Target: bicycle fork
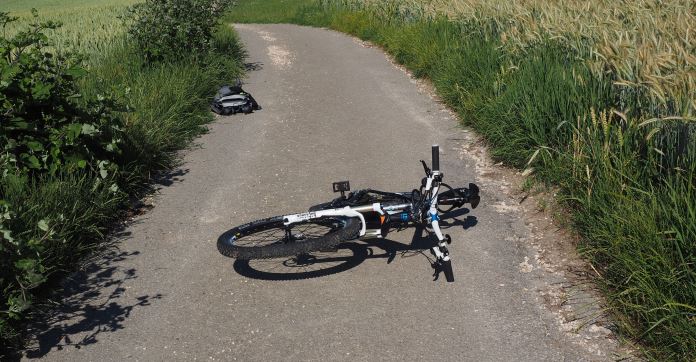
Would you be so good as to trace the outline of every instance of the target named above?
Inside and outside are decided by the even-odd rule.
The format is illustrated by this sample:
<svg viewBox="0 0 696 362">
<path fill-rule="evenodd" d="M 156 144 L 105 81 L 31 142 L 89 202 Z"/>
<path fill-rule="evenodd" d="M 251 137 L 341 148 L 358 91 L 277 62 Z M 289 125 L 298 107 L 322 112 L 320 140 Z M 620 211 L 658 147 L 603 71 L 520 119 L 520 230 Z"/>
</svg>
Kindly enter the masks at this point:
<svg viewBox="0 0 696 362">
<path fill-rule="evenodd" d="M 439 186 L 442 176 L 439 170 L 439 147 L 436 145 L 432 145 L 432 171 L 426 181 L 425 191 L 430 193 L 432 197 L 430 201 L 430 206 L 428 212 L 431 226 L 437 238 L 437 243 L 430 249 L 437 259 L 433 265 L 435 272 L 435 279 L 437 279 L 440 271 L 444 272 L 447 282 L 454 282 L 454 277 L 451 262 L 447 245 L 452 239 L 448 236 L 443 235 L 439 225 L 439 219 L 437 207 Z"/>
<path fill-rule="evenodd" d="M 447 282 L 453 282 L 454 278 L 450 255 L 446 245 L 452 241 L 449 235 L 443 235 L 439 225 L 439 218 L 435 200 L 431 205 L 429 212 L 431 226 L 437 238 L 437 243 L 430 249 L 436 258 L 436 260 L 433 265 L 435 272 L 434 277 L 435 275 L 436 280 L 441 270 L 445 275 Z"/>
</svg>

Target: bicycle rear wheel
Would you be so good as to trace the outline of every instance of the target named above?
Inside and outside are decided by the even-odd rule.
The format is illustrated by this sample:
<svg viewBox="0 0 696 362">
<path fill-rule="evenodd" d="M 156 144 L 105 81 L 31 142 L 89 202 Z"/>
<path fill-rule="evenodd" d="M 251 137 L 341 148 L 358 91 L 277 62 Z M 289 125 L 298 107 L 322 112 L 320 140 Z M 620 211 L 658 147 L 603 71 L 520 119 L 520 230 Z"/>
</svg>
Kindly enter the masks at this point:
<svg viewBox="0 0 696 362">
<path fill-rule="evenodd" d="M 255 259 L 287 257 L 319 250 L 325 250 L 334 247 L 343 241 L 358 238 L 361 225 L 360 221 L 356 218 L 338 217 L 326 217 L 318 219 L 306 220 L 286 227 L 283 222 L 283 215 L 255 221 L 230 229 L 218 238 L 217 245 L 219 252 L 226 256 L 239 259 Z"/>
</svg>

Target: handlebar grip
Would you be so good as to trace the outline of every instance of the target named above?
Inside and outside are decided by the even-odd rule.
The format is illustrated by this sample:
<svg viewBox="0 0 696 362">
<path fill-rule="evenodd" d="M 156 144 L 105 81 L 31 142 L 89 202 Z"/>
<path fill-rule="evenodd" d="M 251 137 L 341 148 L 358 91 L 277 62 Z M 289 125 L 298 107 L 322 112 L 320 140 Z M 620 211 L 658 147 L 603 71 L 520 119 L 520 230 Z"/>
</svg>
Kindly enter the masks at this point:
<svg viewBox="0 0 696 362">
<path fill-rule="evenodd" d="M 451 260 L 441 262 L 443 263 L 443 270 L 447 282 L 454 282 L 454 276 L 452 267 L 451 262 Z"/>
<path fill-rule="evenodd" d="M 435 171 L 439 171 L 439 145 L 432 145 L 432 170 Z"/>
</svg>

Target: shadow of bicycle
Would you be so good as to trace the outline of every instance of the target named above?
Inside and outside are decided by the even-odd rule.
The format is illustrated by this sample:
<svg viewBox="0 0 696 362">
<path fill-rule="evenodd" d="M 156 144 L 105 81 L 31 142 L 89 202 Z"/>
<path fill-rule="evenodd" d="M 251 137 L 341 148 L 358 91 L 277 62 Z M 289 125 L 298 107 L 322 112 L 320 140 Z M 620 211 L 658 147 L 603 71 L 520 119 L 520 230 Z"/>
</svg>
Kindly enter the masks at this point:
<svg viewBox="0 0 696 362">
<path fill-rule="evenodd" d="M 397 258 L 420 257 L 432 267 L 435 259 L 431 256 L 430 249 L 436 240 L 427 229 L 419 226 L 413 228 L 414 233 L 409 245 L 386 238 L 344 242 L 329 250 L 321 251 L 285 258 L 246 260 L 235 260 L 233 267 L 237 273 L 246 277 L 260 280 L 281 281 L 301 280 L 322 277 L 346 271 L 356 267 L 368 259 L 386 259 L 387 264 L 391 263 Z M 469 212 L 466 208 L 455 212 L 448 213 L 446 217 L 441 219 L 440 225 L 443 232 L 451 228 L 460 228 L 467 229 L 477 225 L 477 219 L 471 215 L 461 219 L 457 218 Z M 439 274 L 436 270 L 434 276 L 436 281 Z"/>
</svg>

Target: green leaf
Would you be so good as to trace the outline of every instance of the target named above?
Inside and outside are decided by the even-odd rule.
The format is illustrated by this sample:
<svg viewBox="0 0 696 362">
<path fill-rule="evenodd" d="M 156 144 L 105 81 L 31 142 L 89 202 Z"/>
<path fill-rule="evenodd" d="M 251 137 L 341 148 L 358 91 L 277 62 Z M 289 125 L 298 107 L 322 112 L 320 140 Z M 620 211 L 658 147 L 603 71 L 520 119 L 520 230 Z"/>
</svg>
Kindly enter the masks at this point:
<svg viewBox="0 0 696 362">
<path fill-rule="evenodd" d="M 15 242 L 14 241 L 14 239 L 11 235 L 11 231 L 9 230 L 0 230 L 1 233 L 2 231 L 2 238 L 6 240 L 11 243 Z"/>
<path fill-rule="evenodd" d="M 32 270 L 27 272 L 24 276 L 25 281 L 28 283 L 31 288 L 38 286 L 46 280 L 46 276 L 43 275 Z"/>
<path fill-rule="evenodd" d="M 72 123 L 66 127 L 67 129 L 67 135 L 66 135 L 69 140 L 69 142 L 73 142 L 80 134 L 82 130 L 83 127 L 84 126 L 78 123 Z"/>
<path fill-rule="evenodd" d="M 20 295 L 16 295 L 12 296 L 7 300 L 8 307 L 8 313 L 10 317 L 17 318 L 20 316 L 20 313 L 26 310 L 31 306 L 31 302 L 28 298 L 24 298 L 21 293 Z"/>
<path fill-rule="evenodd" d="M 32 238 L 33 239 L 29 239 L 26 243 L 32 250 L 36 252 L 40 252 L 44 250 L 46 245 L 43 241 L 44 240 L 40 239 Z"/>
<path fill-rule="evenodd" d="M 12 128 L 23 130 L 29 129 L 30 127 L 29 123 L 24 120 L 23 118 L 17 117 L 18 118 L 14 118 L 9 122 L 12 126 Z"/>
<path fill-rule="evenodd" d="M 98 165 L 99 171 L 101 178 L 106 178 L 108 174 L 108 170 L 106 168 L 109 164 L 109 162 L 104 160 L 100 161 L 99 161 Z"/>
<path fill-rule="evenodd" d="M 65 73 L 68 75 L 76 78 L 85 76 L 87 73 L 86 69 L 85 69 L 81 67 L 73 67 L 66 70 Z"/>
<path fill-rule="evenodd" d="M 44 219 L 43 219 L 39 221 L 38 224 L 39 229 L 43 231 L 48 231 L 49 227 L 48 222 Z"/>
<path fill-rule="evenodd" d="M 34 141 L 29 141 L 25 144 L 33 151 L 36 152 L 41 151 L 45 148 L 43 146 L 40 142 Z"/>
<path fill-rule="evenodd" d="M 33 270 L 36 265 L 36 260 L 34 259 L 20 259 L 15 262 L 15 267 L 21 270 L 30 271 L 28 270 Z"/>
<path fill-rule="evenodd" d="M 81 129 L 81 133 L 87 135 L 91 135 L 97 132 L 96 126 L 95 128 L 94 125 L 90 124 L 83 124 Z"/>
<path fill-rule="evenodd" d="M 8 66 L 4 66 L 0 72 L 0 79 L 8 84 L 12 82 L 15 76 L 21 72 L 21 69 L 19 65 L 15 64 Z"/>
<path fill-rule="evenodd" d="M 32 96 L 36 99 L 43 99 L 48 98 L 53 87 L 53 84 L 37 83 L 32 88 Z"/>
<path fill-rule="evenodd" d="M 33 155 L 29 155 L 25 153 L 24 153 L 20 155 L 20 156 L 25 164 L 27 164 L 27 168 L 28 167 L 32 169 L 39 169 L 41 168 L 41 164 L 37 157 Z"/>
</svg>

